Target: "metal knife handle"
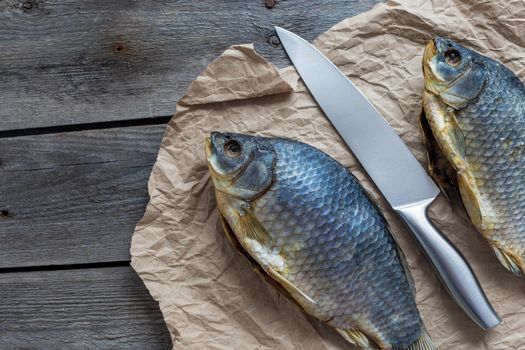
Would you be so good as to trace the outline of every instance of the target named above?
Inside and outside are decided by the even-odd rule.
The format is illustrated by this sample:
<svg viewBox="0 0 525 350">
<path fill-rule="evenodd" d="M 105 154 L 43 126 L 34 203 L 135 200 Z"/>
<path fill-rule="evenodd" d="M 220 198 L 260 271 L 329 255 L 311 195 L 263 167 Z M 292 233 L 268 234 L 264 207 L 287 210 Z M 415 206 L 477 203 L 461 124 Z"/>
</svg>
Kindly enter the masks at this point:
<svg viewBox="0 0 525 350">
<path fill-rule="evenodd" d="M 433 225 L 428 218 L 427 210 L 433 199 L 395 209 L 412 230 L 417 241 L 425 253 L 445 286 L 452 297 L 470 317 L 475 322 L 484 329 L 492 328 L 501 323 L 501 319 L 493 309 L 482 289 L 472 269 L 464 257 L 452 243 L 439 231 Z"/>
</svg>

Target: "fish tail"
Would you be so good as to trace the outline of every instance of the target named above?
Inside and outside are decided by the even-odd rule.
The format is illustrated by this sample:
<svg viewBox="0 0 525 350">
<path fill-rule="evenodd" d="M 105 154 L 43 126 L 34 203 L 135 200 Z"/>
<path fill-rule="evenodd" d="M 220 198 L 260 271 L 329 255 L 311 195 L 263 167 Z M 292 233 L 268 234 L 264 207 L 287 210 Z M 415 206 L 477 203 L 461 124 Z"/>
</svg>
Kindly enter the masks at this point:
<svg viewBox="0 0 525 350">
<path fill-rule="evenodd" d="M 421 334 L 421 335 L 414 343 L 409 346 L 406 350 L 438 350 L 438 349 L 433 343 L 428 333 L 424 327 Z"/>
</svg>

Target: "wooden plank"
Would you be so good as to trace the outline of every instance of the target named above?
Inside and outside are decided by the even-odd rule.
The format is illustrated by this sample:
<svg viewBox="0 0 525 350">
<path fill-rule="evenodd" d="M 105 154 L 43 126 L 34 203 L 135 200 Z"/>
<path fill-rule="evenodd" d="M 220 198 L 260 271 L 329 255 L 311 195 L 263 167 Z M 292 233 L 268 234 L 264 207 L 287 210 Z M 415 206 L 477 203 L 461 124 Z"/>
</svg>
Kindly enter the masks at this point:
<svg viewBox="0 0 525 350">
<path fill-rule="evenodd" d="M 0 348 L 6 350 L 40 349 L 69 350 L 129 349 L 146 350 L 156 350 L 171 349 L 171 340 L 157 303 L 152 299 L 142 282 L 130 267 L 113 267 L 92 269 L 6 273 L 0 275 L 0 337 Z"/>
<path fill-rule="evenodd" d="M 266 8 L 264 0 L 250 1 L 227 0 L 171 1 L 146 0 L 142 1 L 122 0 L 108 1 L 60 0 L 7 0 L 0 3 L 0 130 L 4 130 L 172 115 L 175 109 L 175 103 L 198 73 L 218 55 L 233 44 L 254 42 L 257 50 L 280 66 L 287 65 L 288 61 L 274 34 L 273 26 L 278 25 L 295 31 L 308 39 L 312 39 L 338 21 L 371 8 L 379 0 L 325 0 L 277 1 L 272 9 Z"/>
<path fill-rule="evenodd" d="M 0 243 L 0 268 L 26 266 L 56 265 L 129 260 L 129 247 L 135 224 L 142 216 L 148 200 L 147 181 L 165 129 L 165 125 L 146 126 L 84 131 L 0 139 Z"/>
</svg>

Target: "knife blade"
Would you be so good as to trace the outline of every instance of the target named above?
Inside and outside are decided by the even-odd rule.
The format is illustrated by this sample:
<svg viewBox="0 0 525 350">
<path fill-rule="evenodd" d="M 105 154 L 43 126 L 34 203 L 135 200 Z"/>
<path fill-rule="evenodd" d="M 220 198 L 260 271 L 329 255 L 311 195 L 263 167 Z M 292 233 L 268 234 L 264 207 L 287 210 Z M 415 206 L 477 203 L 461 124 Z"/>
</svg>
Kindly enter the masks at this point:
<svg viewBox="0 0 525 350">
<path fill-rule="evenodd" d="M 309 90 L 323 111 L 390 205 L 405 222 L 451 296 L 472 320 L 484 329 L 492 328 L 498 325 L 501 320 L 489 302 L 469 264 L 459 251 L 429 220 L 427 210 L 440 191 L 405 144 L 366 97 L 334 64 L 312 45 L 297 35 L 280 27 L 275 27 L 278 36 L 291 61 Z"/>
</svg>

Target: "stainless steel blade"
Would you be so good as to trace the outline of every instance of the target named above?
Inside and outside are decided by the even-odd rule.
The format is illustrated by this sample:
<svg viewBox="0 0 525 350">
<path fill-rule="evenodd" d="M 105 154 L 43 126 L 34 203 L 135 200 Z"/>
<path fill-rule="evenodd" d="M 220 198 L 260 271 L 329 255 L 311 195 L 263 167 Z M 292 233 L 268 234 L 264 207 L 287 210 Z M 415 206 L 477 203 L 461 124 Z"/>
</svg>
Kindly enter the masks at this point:
<svg viewBox="0 0 525 350">
<path fill-rule="evenodd" d="M 280 27 L 275 27 L 281 42 L 298 72 L 312 94 L 333 125 L 390 204 L 395 209 L 402 206 L 435 198 L 438 194 L 439 190 L 409 149 L 371 103 L 351 81 L 331 62 L 313 46 L 300 37 Z"/>
</svg>

